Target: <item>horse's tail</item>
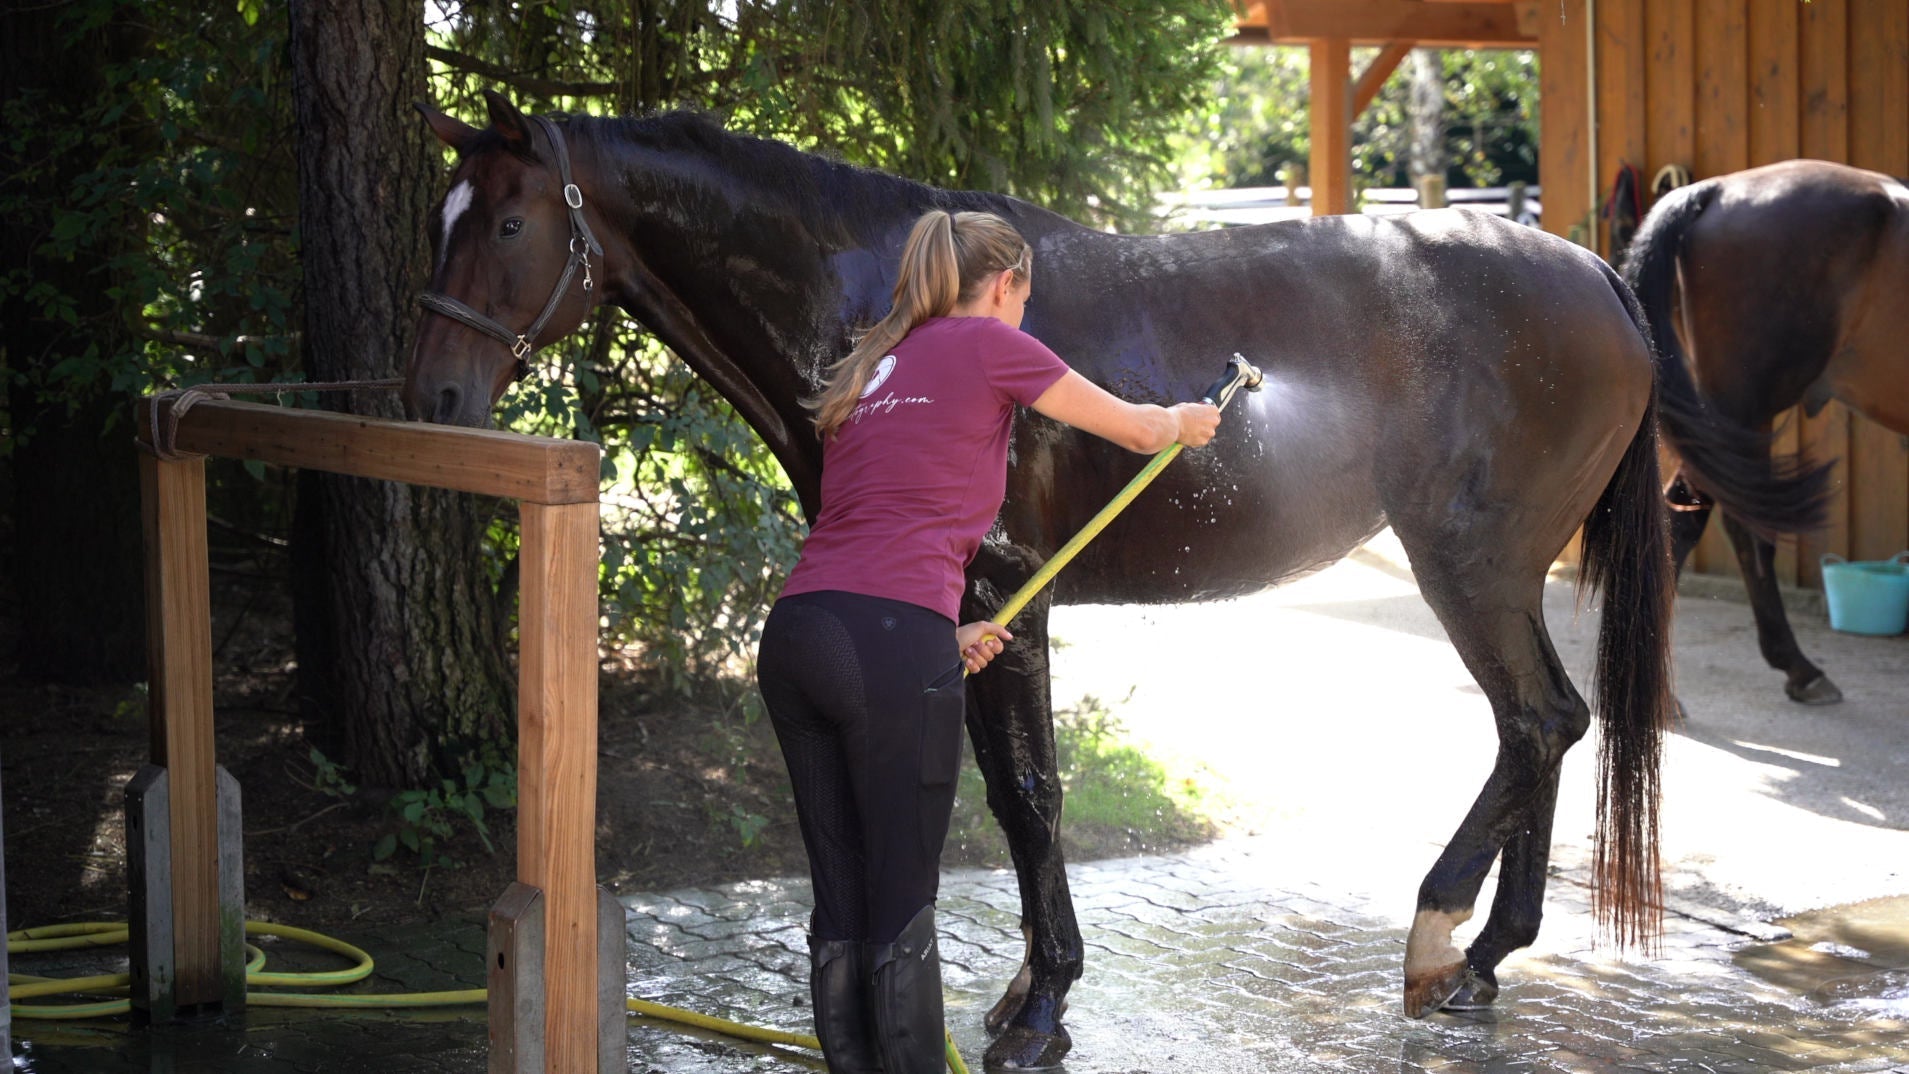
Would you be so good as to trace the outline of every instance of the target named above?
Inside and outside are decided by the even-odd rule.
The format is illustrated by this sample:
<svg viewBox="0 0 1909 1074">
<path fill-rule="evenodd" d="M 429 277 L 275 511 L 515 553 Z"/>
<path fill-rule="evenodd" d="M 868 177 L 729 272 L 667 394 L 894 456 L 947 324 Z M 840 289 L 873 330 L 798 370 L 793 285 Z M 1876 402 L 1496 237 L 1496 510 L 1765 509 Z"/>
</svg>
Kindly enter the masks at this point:
<svg viewBox="0 0 1909 1074">
<path fill-rule="evenodd" d="M 1669 647 L 1675 574 L 1657 464 L 1659 387 L 1653 382 L 1644 412 L 1627 450 L 1584 525 L 1580 587 L 1603 598 L 1592 701 L 1600 726 L 1598 811 L 1594 853 L 1594 904 L 1599 920 L 1621 944 L 1654 941 L 1661 927 L 1661 879 L 1658 856 L 1659 776 L 1663 736 L 1674 714 Z M 1607 265 L 1605 273 L 1647 343 L 1648 337 L 1637 300 Z"/>
<path fill-rule="evenodd" d="M 1827 512 L 1831 463 L 1812 465 L 1796 454 L 1772 458 L 1770 437 L 1762 431 L 1744 427 L 1709 406 L 1694 381 L 1683 347 L 1672 325 L 1679 261 L 1688 233 L 1719 193 L 1719 180 L 1710 179 L 1673 190 L 1653 207 L 1625 253 L 1624 278 L 1642 305 L 1648 333 L 1654 345 L 1659 415 L 1664 435 L 1681 460 L 1686 481 L 1748 527 L 1768 537 L 1821 528 Z"/>
</svg>

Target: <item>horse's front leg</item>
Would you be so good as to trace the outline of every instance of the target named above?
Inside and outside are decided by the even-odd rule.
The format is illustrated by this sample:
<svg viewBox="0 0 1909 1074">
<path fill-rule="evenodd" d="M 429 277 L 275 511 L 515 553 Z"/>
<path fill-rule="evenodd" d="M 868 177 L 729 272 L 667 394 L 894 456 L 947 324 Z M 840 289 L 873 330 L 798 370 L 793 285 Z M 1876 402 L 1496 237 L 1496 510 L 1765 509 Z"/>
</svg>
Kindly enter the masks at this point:
<svg viewBox="0 0 1909 1074">
<path fill-rule="evenodd" d="M 1036 1070 L 1056 1066 L 1072 1046 L 1061 1020 L 1067 991 L 1082 972 L 1083 947 L 1074 913 L 1058 836 L 1062 804 L 1051 712 L 1047 621 L 1048 601 L 1044 596 L 1031 603 L 1010 626 L 1016 638 L 988 668 L 968 679 L 968 729 L 986 785 L 988 804 L 1006 836 L 1019 881 L 1026 952 L 1023 967 L 988 1017 L 988 1029 L 999 1034 L 984 1057 L 989 1068 Z M 981 619 L 993 614 L 993 603 L 964 610 L 964 619 Z"/>
</svg>

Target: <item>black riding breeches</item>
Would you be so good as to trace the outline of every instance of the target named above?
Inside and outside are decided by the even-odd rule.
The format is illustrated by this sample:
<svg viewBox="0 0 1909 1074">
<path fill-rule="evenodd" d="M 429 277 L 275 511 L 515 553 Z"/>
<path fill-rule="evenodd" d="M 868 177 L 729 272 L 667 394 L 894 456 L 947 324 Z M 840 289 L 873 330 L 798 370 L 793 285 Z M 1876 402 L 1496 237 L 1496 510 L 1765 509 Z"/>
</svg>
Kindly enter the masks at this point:
<svg viewBox="0 0 1909 1074">
<path fill-rule="evenodd" d="M 886 599 L 832 591 L 794 595 L 778 601 L 765 624 L 758 654 L 758 682 L 790 771 L 799 825 L 807 848 L 815 894 L 814 936 L 820 939 L 889 943 L 937 893 L 940 855 L 947 834 L 961 757 L 965 691 L 952 621 L 923 607 Z"/>
</svg>

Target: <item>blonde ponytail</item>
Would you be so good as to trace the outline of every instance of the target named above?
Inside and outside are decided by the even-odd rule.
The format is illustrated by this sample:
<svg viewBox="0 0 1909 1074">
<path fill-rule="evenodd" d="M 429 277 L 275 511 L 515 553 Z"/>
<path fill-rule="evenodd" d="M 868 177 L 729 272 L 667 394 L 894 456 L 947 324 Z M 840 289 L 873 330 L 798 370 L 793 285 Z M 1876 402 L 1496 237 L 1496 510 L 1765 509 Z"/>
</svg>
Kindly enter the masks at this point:
<svg viewBox="0 0 1909 1074">
<path fill-rule="evenodd" d="M 913 329 L 929 319 L 948 315 L 958 303 L 973 299 L 989 279 L 1007 268 L 1015 270 L 1017 280 L 1025 279 L 1031 269 L 1031 249 L 1009 223 L 991 213 L 930 210 L 917 220 L 904 244 L 890 312 L 861 336 L 847 356 L 829 368 L 827 384 L 819 395 L 805 402 L 819 435 L 826 440 L 848 419 L 876 365 Z"/>
</svg>

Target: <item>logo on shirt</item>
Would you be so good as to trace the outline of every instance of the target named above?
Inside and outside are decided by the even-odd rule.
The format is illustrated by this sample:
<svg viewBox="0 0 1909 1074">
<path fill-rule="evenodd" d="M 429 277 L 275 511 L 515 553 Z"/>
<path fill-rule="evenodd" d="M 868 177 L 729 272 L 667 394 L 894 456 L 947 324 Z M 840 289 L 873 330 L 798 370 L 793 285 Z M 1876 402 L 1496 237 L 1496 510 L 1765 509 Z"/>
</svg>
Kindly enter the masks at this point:
<svg viewBox="0 0 1909 1074">
<path fill-rule="evenodd" d="M 892 374 L 897 363 L 896 357 L 890 354 L 880 360 L 870 378 L 860 393 L 860 398 L 866 398 L 876 391 Z"/>
</svg>

